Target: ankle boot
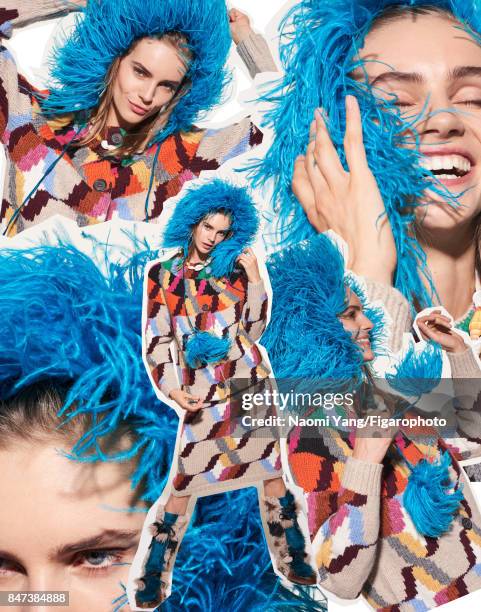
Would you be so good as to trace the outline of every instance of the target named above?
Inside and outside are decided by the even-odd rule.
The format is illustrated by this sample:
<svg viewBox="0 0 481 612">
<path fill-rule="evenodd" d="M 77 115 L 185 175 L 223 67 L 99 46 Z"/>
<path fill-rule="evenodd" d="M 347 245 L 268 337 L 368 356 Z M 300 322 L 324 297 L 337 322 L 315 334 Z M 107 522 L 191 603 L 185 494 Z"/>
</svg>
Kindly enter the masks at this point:
<svg viewBox="0 0 481 612">
<path fill-rule="evenodd" d="M 157 608 L 168 596 L 168 589 L 170 585 L 175 558 L 181 541 L 188 525 L 188 517 L 166 512 L 164 506 L 159 506 L 156 516 L 156 520 L 149 528 L 153 536 L 149 546 L 147 557 L 143 566 L 143 573 L 137 581 L 137 590 L 135 594 L 136 607 L 143 609 Z"/>
<path fill-rule="evenodd" d="M 310 564 L 306 541 L 298 522 L 298 510 L 294 496 L 291 492 L 287 491 L 286 495 L 280 498 L 270 497 L 265 497 L 263 501 L 266 512 L 266 518 L 269 533 L 267 539 L 271 541 L 270 549 L 273 554 L 278 571 L 284 575 L 291 582 L 303 585 L 312 585 L 316 583 L 316 573 Z"/>
</svg>

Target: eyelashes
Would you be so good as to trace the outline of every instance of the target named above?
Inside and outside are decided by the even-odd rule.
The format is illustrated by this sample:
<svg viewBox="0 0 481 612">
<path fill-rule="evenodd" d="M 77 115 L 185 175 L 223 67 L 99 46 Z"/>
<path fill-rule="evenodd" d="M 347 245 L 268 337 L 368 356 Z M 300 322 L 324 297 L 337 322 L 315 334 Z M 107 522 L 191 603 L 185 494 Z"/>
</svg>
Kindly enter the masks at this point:
<svg viewBox="0 0 481 612">
<path fill-rule="evenodd" d="M 102 575 L 122 564 L 126 564 L 125 558 L 127 549 L 106 549 L 104 550 L 94 550 L 80 551 L 65 564 L 77 570 L 83 572 L 89 576 L 96 576 Z M 4 557 L 0 557 L 0 580 L 11 578 L 18 574 L 26 575 L 27 571 L 22 565 L 15 561 Z"/>
<path fill-rule="evenodd" d="M 113 567 L 122 562 L 124 556 L 125 550 L 113 549 L 108 549 L 104 550 L 97 550 L 83 551 L 77 554 L 73 561 L 72 565 L 76 568 L 86 572 L 90 575 L 96 575 L 105 573 Z"/>
</svg>

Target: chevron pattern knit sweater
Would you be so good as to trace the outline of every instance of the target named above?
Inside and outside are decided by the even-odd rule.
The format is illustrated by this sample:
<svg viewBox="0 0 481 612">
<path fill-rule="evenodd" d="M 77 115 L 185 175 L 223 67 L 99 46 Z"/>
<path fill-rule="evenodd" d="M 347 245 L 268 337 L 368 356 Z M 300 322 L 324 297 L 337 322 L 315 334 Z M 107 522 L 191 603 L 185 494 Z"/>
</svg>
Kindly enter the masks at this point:
<svg viewBox="0 0 481 612">
<path fill-rule="evenodd" d="M 41 113 L 34 96 L 35 89 L 18 71 L 13 57 L 5 47 L 0 46 L 0 132 L 7 159 L 3 199 L 0 206 L 0 230 L 10 236 L 55 214 L 62 214 L 84 225 L 105 221 L 117 217 L 131 221 L 156 220 L 162 212 L 164 201 L 178 193 L 185 182 L 197 177 L 204 170 L 215 170 L 228 160 L 247 151 L 262 142 L 262 133 L 248 118 L 222 129 L 200 129 L 194 126 L 189 132 L 173 134 L 162 143 L 154 173 L 152 190 L 147 206 L 146 200 L 157 144 L 135 155 L 126 163 L 110 155 L 100 138 L 89 146 L 77 147 L 69 145 L 73 138 L 82 136 L 86 130 L 69 115 L 48 121 Z M 58 16 L 76 8 L 66 0 L 3 0 L 0 9 L 0 36 L 8 37 L 14 28 L 45 18 Z M 239 44 L 238 50 L 252 72 L 256 73 L 256 61 L 263 70 L 272 65 L 267 46 L 257 34 Z M 121 129 L 111 129 L 104 136 L 107 146 L 120 146 L 123 137 Z M 25 200 L 21 213 L 15 213 Z"/>
</svg>

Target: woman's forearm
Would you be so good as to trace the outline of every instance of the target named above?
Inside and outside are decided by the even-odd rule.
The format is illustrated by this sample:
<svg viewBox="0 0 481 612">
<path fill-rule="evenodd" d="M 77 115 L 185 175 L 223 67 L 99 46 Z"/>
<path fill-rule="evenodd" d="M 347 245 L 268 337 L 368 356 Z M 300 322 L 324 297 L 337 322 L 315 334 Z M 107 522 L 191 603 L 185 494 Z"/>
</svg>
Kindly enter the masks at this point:
<svg viewBox="0 0 481 612">
<path fill-rule="evenodd" d="M 9 37 L 14 28 L 21 27 L 45 19 L 57 17 L 63 14 L 78 10 L 87 4 L 87 0 L 0 0 L 0 34 L 5 37 Z"/>
<path fill-rule="evenodd" d="M 341 483 L 342 487 L 339 492 L 336 512 L 328 517 L 322 525 L 313 540 L 313 547 L 316 564 L 319 571 L 320 585 L 341 598 L 352 599 L 359 595 L 376 561 L 380 526 L 380 503 L 382 464 L 372 463 L 349 457 L 345 465 Z"/>
<path fill-rule="evenodd" d="M 264 72 L 275 72 L 278 70 L 266 40 L 262 35 L 252 32 L 242 39 L 237 46 L 237 51 L 247 68 L 252 78 L 258 74 Z"/>
</svg>

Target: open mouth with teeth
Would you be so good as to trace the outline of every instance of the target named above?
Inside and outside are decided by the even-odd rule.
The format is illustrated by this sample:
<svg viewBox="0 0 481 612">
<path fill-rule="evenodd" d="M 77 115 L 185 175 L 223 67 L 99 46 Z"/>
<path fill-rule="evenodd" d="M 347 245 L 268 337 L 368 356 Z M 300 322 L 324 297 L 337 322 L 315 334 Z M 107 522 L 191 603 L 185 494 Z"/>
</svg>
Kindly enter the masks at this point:
<svg viewBox="0 0 481 612">
<path fill-rule="evenodd" d="M 420 162 L 423 168 L 431 171 L 438 179 L 456 179 L 465 176 L 470 172 L 472 164 L 470 160 L 462 155 L 458 154 L 451 154 L 447 155 L 439 155 L 425 156 Z"/>
</svg>

